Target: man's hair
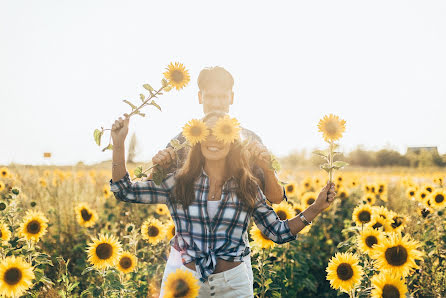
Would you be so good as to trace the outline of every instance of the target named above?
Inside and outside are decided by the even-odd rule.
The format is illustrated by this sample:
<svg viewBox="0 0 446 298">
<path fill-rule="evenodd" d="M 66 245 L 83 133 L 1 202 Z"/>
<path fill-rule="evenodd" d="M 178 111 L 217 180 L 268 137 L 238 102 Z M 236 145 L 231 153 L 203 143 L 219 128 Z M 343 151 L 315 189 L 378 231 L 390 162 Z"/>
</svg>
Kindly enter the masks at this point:
<svg viewBox="0 0 446 298">
<path fill-rule="evenodd" d="M 213 67 L 207 67 L 202 70 L 199 75 L 197 81 L 200 91 L 204 90 L 211 84 L 217 84 L 224 87 L 225 89 L 232 90 L 234 84 L 234 80 L 231 74 L 224 68 L 219 66 Z"/>
</svg>

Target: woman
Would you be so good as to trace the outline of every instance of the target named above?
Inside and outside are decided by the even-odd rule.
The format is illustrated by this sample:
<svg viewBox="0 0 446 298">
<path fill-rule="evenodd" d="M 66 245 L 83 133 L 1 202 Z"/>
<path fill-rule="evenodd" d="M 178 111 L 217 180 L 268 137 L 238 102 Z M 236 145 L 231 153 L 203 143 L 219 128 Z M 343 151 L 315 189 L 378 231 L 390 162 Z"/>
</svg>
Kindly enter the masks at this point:
<svg viewBox="0 0 446 298">
<path fill-rule="evenodd" d="M 266 204 L 265 197 L 259 187 L 257 179 L 252 175 L 242 144 L 236 139 L 226 142 L 219 140 L 214 132 L 191 148 L 184 166 L 178 171 L 167 176 L 158 187 L 152 180 L 132 182 L 125 167 L 124 142 L 128 132 L 129 119 L 126 114 L 125 119 L 119 118 L 112 126 L 113 150 L 113 162 L 111 188 L 118 200 L 137 203 L 166 203 L 175 224 L 177 244 L 184 264 L 182 268 L 193 272 L 200 280 L 200 297 L 253 297 L 247 266 L 239 266 L 250 247 L 245 235 L 252 216 L 258 228 L 269 238 L 277 243 L 284 243 L 296 239 L 297 233 L 333 202 L 335 194 L 333 183 L 327 184 L 318 196 L 317 200 L 298 216 L 292 219 L 281 221 L 270 206 Z M 219 200 L 214 216 L 209 217 L 209 206 Z M 222 118 L 207 122 L 209 127 L 213 127 Z"/>
</svg>

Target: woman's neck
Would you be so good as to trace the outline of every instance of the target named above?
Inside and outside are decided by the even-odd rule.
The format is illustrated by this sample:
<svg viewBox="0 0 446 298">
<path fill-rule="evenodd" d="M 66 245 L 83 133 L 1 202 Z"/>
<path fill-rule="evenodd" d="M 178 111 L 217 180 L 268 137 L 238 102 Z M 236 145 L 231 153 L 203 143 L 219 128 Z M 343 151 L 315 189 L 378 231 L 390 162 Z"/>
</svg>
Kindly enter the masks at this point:
<svg viewBox="0 0 446 298">
<path fill-rule="evenodd" d="M 225 181 L 226 177 L 226 160 L 224 159 L 222 160 L 205 160 L 204 169 L 210 179 L 216 181 Z"/>
</svg>

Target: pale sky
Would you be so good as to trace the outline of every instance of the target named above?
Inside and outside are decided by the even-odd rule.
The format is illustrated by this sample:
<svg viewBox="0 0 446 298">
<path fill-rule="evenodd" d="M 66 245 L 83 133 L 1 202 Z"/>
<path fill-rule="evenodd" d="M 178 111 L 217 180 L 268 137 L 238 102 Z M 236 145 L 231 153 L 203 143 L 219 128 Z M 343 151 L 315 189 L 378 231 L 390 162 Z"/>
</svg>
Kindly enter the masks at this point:
<svg viewBox="0 0 446 298">
<path fill-rule="evenodd" d="M 44 164 L 43 151 L 54 154 L 49 164 L 74 164 L 79 161 L 89 164 L 112 158 L 112 151 L 101 152 L 92 137 L 94 129 L 103 126 L 109 128 L 115 119 L 129 110 L 123 98 L 139 104 L 139 93 L 146 93 L 142 86 L 145 82 L 159 88 L 163 70 L 172 61 L 180 61 L 190 70 L 191 82 L 184 90 L 172 92 L 159 98 L 163 113 L 150 106 L 142 110 L 149 116 L 131 118 L 129 137 L 135 131 L 140 142 L 138 160 L 148 160 L 174 136 L 188 120 L 202 116 L 202 106 L 198 104 L 196 79 L 202 67 L 220 65 L 230 71 L 235 79 L 235 99 L 230 111 L 243 125 L 259 134 L 274 154 L 281 156 L 295 150 L 321 148 L 325 145 L 316 127 L 319 119 L 328 113 L 335 113 L 347 121 L 347 128 L 341 143 L 346 153 L 361 143 L 368 149 L 392 148 L 404 153 L 407 146 L 437 146 L 442 155 L 446 150 L 446 1 L 146 1 L 45 1 L 4 1 L 0 1 L 0 164 L 18 163 Z M 108 143 L 108 133 L 102 142 Z"/>
</svg>

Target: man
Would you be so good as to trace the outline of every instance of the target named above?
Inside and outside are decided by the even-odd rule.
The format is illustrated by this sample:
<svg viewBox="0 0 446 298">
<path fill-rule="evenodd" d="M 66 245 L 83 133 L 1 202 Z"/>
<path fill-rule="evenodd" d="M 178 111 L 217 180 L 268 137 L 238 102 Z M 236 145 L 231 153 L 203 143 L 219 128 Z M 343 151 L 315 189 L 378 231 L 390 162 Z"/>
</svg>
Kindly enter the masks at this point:
<svg viewBox="0 0 446 298">
<path fill-rule="evenodd" d="M 199 89 L 198 94 L 199 103 L 203 106 L 203 110 L 205 117 L 215 113 L 229 113 L 229 106 L 233 104 L 234 96 L 233 87 L 234 81 L 232 75 L 222 67 L 216 66 L 217 67 L 204 68 L 200 73 L 198 79 L 198 85 Z M 260 137 L 248 129 L 241 127 L 241 136 L 242 140 L 248 140 L 248 151 L 255 162 L 252 166 L 253 173 L 261 182 L 261 187 L 267 199 L 272 203 L 278 204 L 286 197 L 284 188 L 279 183 L 274 170 L 264 166 L 265 162 L 268 162 L 270 155 L 267 149 L 262 143 Z M 181 149 L 175 153 L 170 142 L 165 149 L 158 152 L 152 159 L 153 164 L 161 165 L 168 172 L 172 172 L 178 169 L 182 166 L 187 154 L 187 148 Z M 175 237 L 172 241 L 172 248 L 166 266 L 163 278 L 163 286 L 168 275 L 180 267 L 182 263 L 180 254 L 176 248 Z M 252 275 L 250 255 L 248 250 L 244 259 L 244 261 Z M 173 139 L 183 143 L 185 140 L 184 136 L 180 133 Z M 164 290 L 162 286 L 160 297 L 163 297 Z M 248 242 L 248 236 L 246 233 L 243 238 Z M 253 277 L 251 274 L 249 282 L 253 283 Z M 263 163 L 262 167 L 258 164 Z"/>
</svg>

